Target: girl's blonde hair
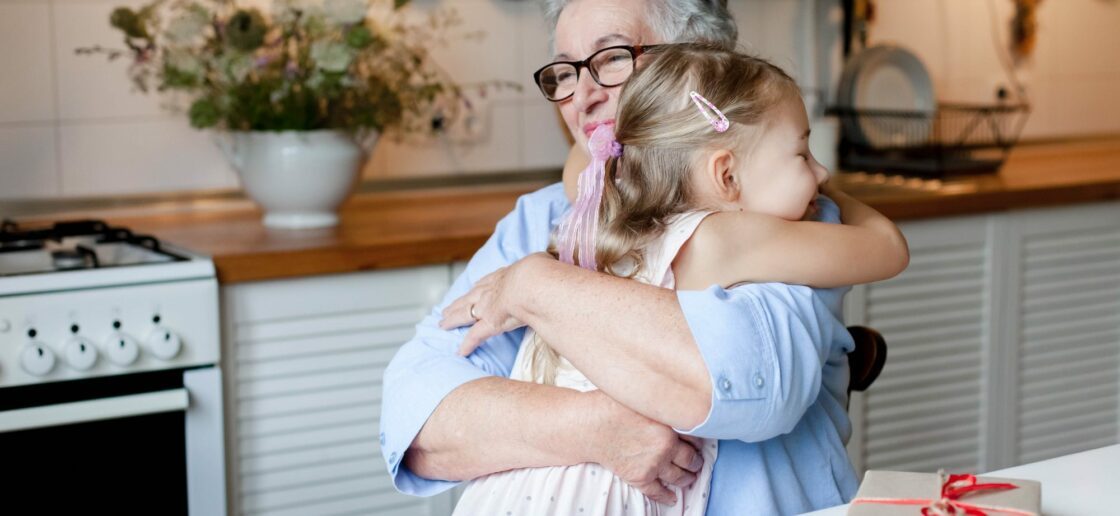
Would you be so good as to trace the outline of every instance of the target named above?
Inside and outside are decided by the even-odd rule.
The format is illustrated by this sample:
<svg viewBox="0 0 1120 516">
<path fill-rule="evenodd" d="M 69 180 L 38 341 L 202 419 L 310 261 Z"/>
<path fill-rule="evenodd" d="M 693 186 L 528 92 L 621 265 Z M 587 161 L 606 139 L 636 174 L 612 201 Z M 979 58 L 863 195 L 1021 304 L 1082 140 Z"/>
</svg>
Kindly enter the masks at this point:
<svg viewBox="0 0 1120 516">
<path fill-rule="evenodd" d="M 601 270 L 616 276 L 631 278 L 641 270 L 643 248 L 661 235 L 670 216 L 695 209 L 692 192 L 692 172 L 709 149 L 751 149 L 765 126 L 765 115 L 784 101 L 800 94 L 795 81 L 781 69 L 762 59 L 702 43 L 668 44 L 656 49 L 651 60 L 628 80 L 620 95 L 615 131 L 616 140 L 622 145 L 622 156 L 607 161 L 596 243 L 596 260 Z M 560 360 L 558 354 L 538 337 L 531 341 L 529 368 L 534 380 L 553 385 Z M 727 131 L 718 134 L 689 97 L 689 91 L 696 91 L 722 111 L 731 124 Z"/>
</svg>

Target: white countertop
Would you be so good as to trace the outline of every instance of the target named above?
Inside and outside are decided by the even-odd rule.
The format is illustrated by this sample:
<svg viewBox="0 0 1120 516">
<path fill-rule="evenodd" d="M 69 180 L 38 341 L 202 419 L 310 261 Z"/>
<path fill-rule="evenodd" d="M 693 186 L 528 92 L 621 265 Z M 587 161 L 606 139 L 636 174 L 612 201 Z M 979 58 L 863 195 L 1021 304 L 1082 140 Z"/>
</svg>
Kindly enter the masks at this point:
<svg viewBox="0 0 1120 516">
<path fill-rule="evenodd" d="M 1047 516 L 1065 516 L 1120 515 L 1120 444 L 1033 463 L 994 471 L 985 474 L 998 477 L 1027 479 L 1040 481 L 1042 486 L 1042 513 Z M 807 513 L 814 516 L 841 516 L 847 514 L 848 504 Z"/>
</svg>

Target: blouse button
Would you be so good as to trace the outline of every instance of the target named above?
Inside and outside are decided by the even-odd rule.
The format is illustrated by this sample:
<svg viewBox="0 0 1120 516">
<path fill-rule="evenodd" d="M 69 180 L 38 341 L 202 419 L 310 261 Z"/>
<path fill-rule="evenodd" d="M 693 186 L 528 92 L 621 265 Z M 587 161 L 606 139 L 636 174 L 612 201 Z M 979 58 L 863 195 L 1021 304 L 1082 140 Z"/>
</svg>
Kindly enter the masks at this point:
<svg viewBox="0 0 1120 516">
<path fill-rule="evenodd" d="M 391 465 L 395 465 L 397 461 L 397 454 L 396 452 L 392 452 L 389 458 L 389 461 Z"/>
<path fill-rule="evenodd" d="M 731 382 L 728 379 L 724 378 L 720 380 L 720 388 L 724 391 L 730 391 L 732 386 Z"/>
<path fill-rule="evenodd" d="M 762 376 L 757 374 L 756 373 L 754 380 L 754 382 L 757 388 L 762 388 L 764 384 L 764 380 Z"/>
</svg>

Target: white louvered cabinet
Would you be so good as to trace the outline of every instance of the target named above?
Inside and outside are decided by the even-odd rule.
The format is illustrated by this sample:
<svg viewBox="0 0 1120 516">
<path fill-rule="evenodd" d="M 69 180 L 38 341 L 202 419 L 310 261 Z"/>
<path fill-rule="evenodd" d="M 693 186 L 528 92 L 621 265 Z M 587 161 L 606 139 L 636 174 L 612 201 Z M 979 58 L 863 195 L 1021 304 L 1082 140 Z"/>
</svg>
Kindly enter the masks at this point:
<svg viewBox="0 0 1120 516">
<path fill-rule="evenodd" d="M 963 471 L 978 471 L 981 454 L 982 355 L 989 317 L 987 313 L 992 283 L 987 266 L 989 252 L 988 221 L 984 216 L 947 220 L 934 220 L 908 224 L 903 227 L 911 248 L 911 264 L 904 273 L 888 281 L 854 289 L 849 295 L 846 313 L 850 323 L 866 324 L 880 331 L 888 343 L 888 362 L 880 377 L 864 395 L 853 397 L 850 410 L 856 432 L 850 444 L 856 469 L 890 469 L 908 471 L 935 471 L 940 467 Z"/>
<path fill-rule="evenodd" d="M 901 226 L 911 246 L 911 265 L 899 278 L 853 289 L 845 306 L 849 324 L 867 324 L 881 331 L 888 343 L 888 362 L 881 376 L 866 393 L 853 395 L 850 411 L 855 429 L 848 450 L 857 469 L 987 471 L 1120 442 L 1120 202 L 1094 205 L 1022 211 L 906 223 Z"/>
<path fill-rule="evenodd" d="M 440 266 L 238 284 L 223 288 L 224 359 L 226 370 L 228 477 L 230 481 L 230 514 L 274 516 L 352 514 L 395 516 L 450 514 L 451 494 L 422 499 L 398 494 L 392 486 L 380 453 L 378 433 L 383 370 L 400 345 L 413 336 L 414 326 L 448 288 L 450 266 Z"/>
<path fill-rule="evenodd" d="M 1031 462 L 1115 443 L 1120 432 L 1120 203 L 1093 207 L 1029 212 L 1015 218 L 1019 263 L 1010 286 L 1020 301 L 1017 312 L 1010 315 L 1011 332 L 1018 343 L 1017 356 L 1009 357 L 1018 376 L 1016 398 L 1007 400 L 1015 405 L 1015 439 L 1002 451 L 1016 463 Z"/>
</svg>

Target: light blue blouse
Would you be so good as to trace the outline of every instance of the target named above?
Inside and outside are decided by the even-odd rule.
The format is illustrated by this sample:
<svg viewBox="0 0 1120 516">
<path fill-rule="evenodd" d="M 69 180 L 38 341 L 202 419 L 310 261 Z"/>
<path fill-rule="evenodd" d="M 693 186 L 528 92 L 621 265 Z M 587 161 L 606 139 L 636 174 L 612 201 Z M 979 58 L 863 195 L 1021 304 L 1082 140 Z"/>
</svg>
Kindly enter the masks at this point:
<svg viewBox="0 0 1120 516">
<path fill-rule="evenodd" d="M 773 283 L 677 292 L 680 305 L 711 375 L 713 398 L 707 419 L 697 427 L 679 432 L 720 440 L 707 514 L 794 514 L 845 503 L 853 497 L 859 484 L 844 447 L 852 431 L 846 411 L 848 375 L 847 354 L 854 344 L 841 319 L 841 301 L 848 288 L 827 290 Z M 521 329 L 494 337 L 466 359 L 455 354 L 465 330 L 442 331 L 438 326 L 442 309 L 488 273 L 548 247 L 550 233 L 570 206 L 559 183 L 521 197 L 437 306 L 417 326 L 417 334 L 398 351 L 384 373 L 380 447 L 397 490 L 425 497 L 453 487 L 456 483 L 422 478 L 402 465 L 403 454 L 443 398 L 464 383 L 490 375 L 509 376 L 525 330 Z M 821 196 L 822 220 L 839 221 L 837 205 Z"/>
</svg>

